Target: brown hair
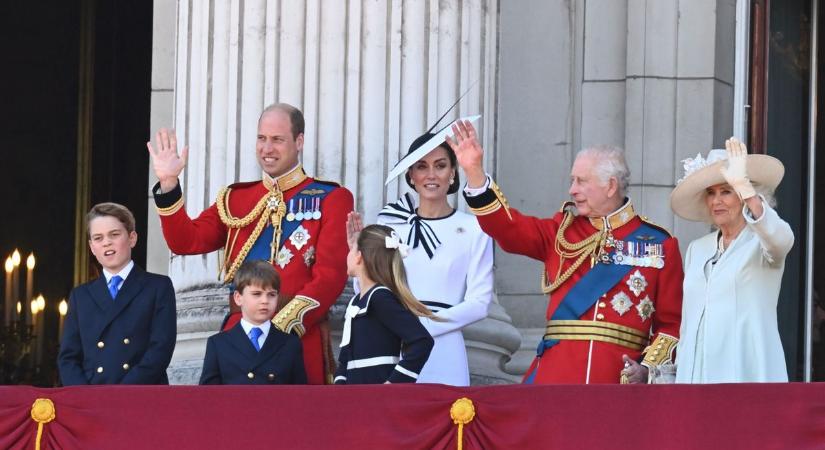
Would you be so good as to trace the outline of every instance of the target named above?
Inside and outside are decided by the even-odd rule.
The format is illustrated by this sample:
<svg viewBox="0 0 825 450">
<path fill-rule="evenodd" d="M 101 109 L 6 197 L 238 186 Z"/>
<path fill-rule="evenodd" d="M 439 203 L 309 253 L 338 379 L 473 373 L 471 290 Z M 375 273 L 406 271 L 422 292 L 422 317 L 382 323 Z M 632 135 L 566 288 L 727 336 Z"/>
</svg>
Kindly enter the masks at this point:
<svg viewBox="0 0 825 450">
<path fill-rule="evenodd" d="M 271 263 L 265 260 L 245 260 L 237 271 L 234 277 L 235 290 L 242 294 L 244 289 L 248 286 L 252 285 L 256 285 L 263 288 L 270 287 L 277 291 L 280 291 L 280 276 Z"/>
<path fill-rule="evenodd" d="M 305 122 L 303 114 L 298 108 L 286 103 L 276 103 L 266 107 L 259 117 L 259 124 L 262 117 L 266 114 L 275 111 L 279 111 L 284 113 L 289 117 L 291 125 L 291 131 L 293 135 L 293 139 L 297 139 L 299 135 L 304 133 L 305 126 Z"/>
<path fill-rule="evenodd" d="M 95 204 L 89 211 L 86 216 L 87 236 L 91 240 L 90 231 L 90 224 L 92 220 L 101 217 L 114 217 L 123 224 L 128 233 L 131 233 L 135 231 L 135 220 L 134 216 L 130 210 L 124 206 L 116 203 L 108 202 Z"/>
<path fill-rule="evenodd" d="M 394 232 L 392 228 L 384 225 L 373 224 L 366 227 L 359 233 L 357 245 L 363 259 L 367 276 L 373 281 L 390 289 L 399 299 L 402 305 L 417 316 L 427 317 L 438 321 L 443 320 L 435 315 L 424 305 L 415 298 L 408 286 L 405 269 L 399 250 L 386 247 L 386 238 L 391 236 Z"/>
</svg>

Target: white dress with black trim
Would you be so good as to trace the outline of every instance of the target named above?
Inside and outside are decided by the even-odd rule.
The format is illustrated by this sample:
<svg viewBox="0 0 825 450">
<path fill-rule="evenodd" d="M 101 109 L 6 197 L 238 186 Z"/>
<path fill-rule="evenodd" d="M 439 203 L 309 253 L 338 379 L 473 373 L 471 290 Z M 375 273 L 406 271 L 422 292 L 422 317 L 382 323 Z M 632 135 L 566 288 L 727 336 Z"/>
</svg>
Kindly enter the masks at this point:
<svg viewBox="0 0 825 450">
<path fill-rule="evenodd" d="M 380 384 L 388 381 L 392 383 L 408 383 L 415 382 L 431 351 L 433 344 L 433 339 L 414 314 L 405 308 L 394 294 L 384 286 L 376 285 L 367 291 L 352 298 L 347 307 L 339 357 L 339 365 L 334 380 L 334 384 Z"/>
<path fill-rule="evenodd" d="M 458 211 L 442 218 L 425 219 L 418 216 L 411 195 L 406 193 L 397 203 L 387 205 L 379 214 L 376 222 L 392 227 L 411 248 L 410 254 L 404 260 L 409 287 L 416 298 L 427 306 L 439 317 L 446 320 L 439 322 L 426 318 L 419 318 L 436 341 L 429 359 L 417 379 L 418 383 L 440 383 L 458 386 L 467 386 L 470 382 L 466 351 L 462 328 L 486 317 L 493 293 L 493 254 L 492 239 L 482 231 L 474 216 Z"/>
</svg>

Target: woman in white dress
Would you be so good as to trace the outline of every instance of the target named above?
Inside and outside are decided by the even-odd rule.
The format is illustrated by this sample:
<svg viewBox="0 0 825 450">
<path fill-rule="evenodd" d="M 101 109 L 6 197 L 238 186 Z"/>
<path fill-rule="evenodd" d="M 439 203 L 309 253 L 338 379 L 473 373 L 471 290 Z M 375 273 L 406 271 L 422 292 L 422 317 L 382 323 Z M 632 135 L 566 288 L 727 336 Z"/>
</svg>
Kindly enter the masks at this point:
<svg viewBox="0 0 825 450">
<path fill-rule="evenodd" d="M 766 198 L 771 198 L 784 173 L 784 168 L 780 161 L 767 155 L 748 155 L 744 144 L 733 137 L 726 142 L 726 150 L 711 150 L 706 160 L 700 156 L 685 161 L 686 176 L 678 183 L 671 196 L 671 206 L 676 214 L 686 219 L 711 223 L 717 230 L 691 242 L 686 253 L 682 320 L 676 360 L 676 382 L 687 383 L 779 382 L 788 381 L 784 354 L 777 326 L 777 305 L 785 259 L 793 244 L 794 237 L 789 225 L 779 217 Z"/>
<path fill-rule="evenodd" d="M 436 321 L 421 316 L 420 320 L 435 340 L 430 357 L 418 377 L 417 383 L 440 383 L 466 387 L 470 382 L 466 350 L 462 332 L 463 328 L 486 317 L 493 292 L 493 271 L 492 240 L 480 228 L 474 216 L 455 210 L 448 201 L 448 195 L 456 192 L 460 185 L 456 156 L 444 140 L 444 128 L 441 132 L 424 134 L 413 142 L 406 156 L 400 160 L 391 173 L 388 180 L 403 172 L 407 183 L 418 193 L 418 202 L 407 192 L 398 202 L 388 204 L 378 215 L 377 222 L 392 227 L 411 249 L 404 261 L 409 286 L 416 298 L 431 309 L 440 320 Z"/>
</svg>

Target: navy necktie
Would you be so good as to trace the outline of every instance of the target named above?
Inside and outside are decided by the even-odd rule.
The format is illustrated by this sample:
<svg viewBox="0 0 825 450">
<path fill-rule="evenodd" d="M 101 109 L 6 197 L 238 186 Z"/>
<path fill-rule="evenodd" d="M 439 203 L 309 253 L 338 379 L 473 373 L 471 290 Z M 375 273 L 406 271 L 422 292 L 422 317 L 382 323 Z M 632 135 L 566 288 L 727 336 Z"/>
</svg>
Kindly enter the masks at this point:
<svg viewBox="0 0 825 450">
<path fill-rule="evenodd" d="M 113 300 L 115 299 L 119 289 L 119 286 L 123 278 L 118 275 L 114 275 L 109 281 L 108 285 L 108 289 L 111 296 Z"/>
<path fill-rule="evenodd" d="M 251 341 L 253 346 L 256 350 L 256 351 L 260 351 L 260 346 L 258 340 L 259 338 L 263 333 L 261 329 L 257 327 L 253 327 L 250 331 L 249 333 L 249 337 Z"/>
</svg>

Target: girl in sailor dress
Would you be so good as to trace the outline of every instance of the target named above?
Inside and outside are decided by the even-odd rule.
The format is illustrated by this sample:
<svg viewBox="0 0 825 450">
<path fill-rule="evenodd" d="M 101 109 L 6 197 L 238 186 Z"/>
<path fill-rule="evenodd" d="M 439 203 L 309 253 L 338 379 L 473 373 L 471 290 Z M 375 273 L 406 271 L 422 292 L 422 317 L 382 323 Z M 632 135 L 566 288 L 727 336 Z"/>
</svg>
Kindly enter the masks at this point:
<svg viewBox="0 0 825 450">
<path fill-rule="evenodd" d="M 432 313 L 414 297 L 407 286 L 404 267 L 401 259 L 407 248 L 391 228 L 380 225 L 370 225 L 356 234 L 351 232 L 350 250 L 347 257 L 348 274 L 358 280 L 361 291 L 351 299 L 346 310 L 338 367 L 334 380 L 334 384 L 366 384 L 415 382 L 432 349 L 433 339 L 416 316 L 433 317 Z"/>
<path fill-rule="evenodd" d="M 411 248 L 410 256 L 404 259 L 409 285 L 415 297 L 432 310 L 440 322 L 423 316 L 419 319 L 435 339 L 434 348 L 417 381 L 421 383 L 440 383 L 466 387 L 470 382 L 465 342 L 462 333 L 463 328 L 486 317 L 493 294 L 493 254 L 492 239 L 482 231 L 475 217 L 452 208 L 446 197 L 459 189 L 456 155 L 444 141 L 436 142 L 439 138 L 429 138 L 428 143 L 420 143 L 431 134 L 426 134 L 413 143 L 406 159 L 413 158 L 405 176 L 408 185 L 418 192 L 419 206 L 415 206 L 411 195 L 407 193 L 396 203 L 388 204 L 378 215 L 377 222 L 392 227 Z M 424 156 L 417 156 L 427 145 L 436 147 Z"/>
</svg>

